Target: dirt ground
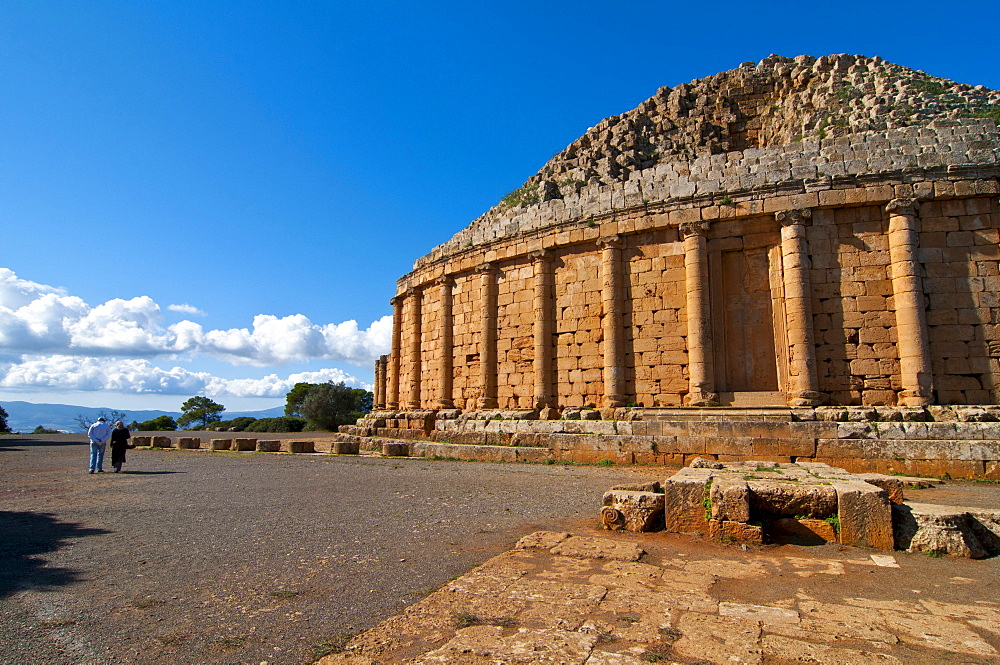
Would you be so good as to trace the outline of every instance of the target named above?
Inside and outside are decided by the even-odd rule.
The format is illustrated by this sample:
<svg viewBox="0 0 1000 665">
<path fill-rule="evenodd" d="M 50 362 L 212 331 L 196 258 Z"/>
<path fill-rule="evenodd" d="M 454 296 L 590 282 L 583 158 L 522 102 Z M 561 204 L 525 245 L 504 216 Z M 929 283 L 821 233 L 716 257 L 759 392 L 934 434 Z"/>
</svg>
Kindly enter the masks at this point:
<svg viewBox="0 0 1000 665">
<path fill-rule="evenodd" d="M 0 453 L 0 664 L 307 663 L 328 651 L 327 662 L 376 663 L 576 663 L 618 665 L 649 662 L 706 663 L 1000 663 L 1000 558 L 972 561 L 839 547 L 729 547 L 673 534 L 611 534 L 596 528 L 601 493 L 616 483 L 669 476 L 675 469 L 489 464 L 367 457 L 190 451 L 132 451 L 125 475 L 86 473 L 87 446 L 72 437 L 1 437 Z M 909 493 L 918 502 L 1000 507 L 1000 485 L 956 481 Z"/>
</svg>

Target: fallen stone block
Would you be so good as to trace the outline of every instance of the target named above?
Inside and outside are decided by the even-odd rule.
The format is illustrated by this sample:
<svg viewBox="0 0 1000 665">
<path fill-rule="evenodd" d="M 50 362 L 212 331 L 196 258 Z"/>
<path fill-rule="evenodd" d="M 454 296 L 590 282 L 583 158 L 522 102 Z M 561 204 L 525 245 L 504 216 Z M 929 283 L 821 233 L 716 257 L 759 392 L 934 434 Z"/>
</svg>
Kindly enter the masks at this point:
<svg viewBox="0 0 1000 665">
<path fill-rule="evenodd" d="M 167 448 L 171 447 L 171 441 L 170 437 L 162 436 L 152 436 L 150 444 L 153 447 Z"/>
<path fill-rule="evenodd" d="M 209 449 L 214 450 L 230 450 L 232 446 L 232 440 L 228 439 L 211 439 L 209 443 Z"/>
<path fill-rule="evenodd" d="M 281 440 L 257 440 L 256 450 L 262 452 L 280 452 Z"/>
<path fill-rule="evenodd" d="M 131 439 L 132 444 L 138 447 L 147 447 L 152 445 L 152 436 L 132 436 Z"/>
<path fill-rule="evenodd" d="M 409 444 L 400 442 L 398 443 L 391 443 L 387 442 L 382 444 L 382 454 L 388 457 L 409 456 Z"/>
<path fill-rule="evenodd" d="M 956 557 L 975 558 L 983 558 L 989 553 L 976 534 L 969 512 L 969 508 L 931 504 L 912 503 L 893 506 L 894 532 L 897 547 L 906 551 L 945 554 Z"/>
<path fill-rule="evenodd" d="M 833 485 L 837 496 L 837 512 L 840 528 L 839 536 L 841 544 L 887 550 L 894 549 L 892 510 L 887 491 L 861 481 L 849 482 L 836 480 Z"/>
<path fill-rule="evenodd" d="M 330 453 L 341 455 L 346 454 L 357 455 L 359 452 L 359 443 L 352 441 L 332 441 L 331 446 Z"/>
<path fill-rule="evenodd" d="M 182 437 L 177 439 L 177 448 L 182 449 L 200 449 L 201 445 L 201 440 L 197 437 Z"/>
<path fill-rule="evenodd" d="M 654 492 L 619 490 L 611 490 L 603 495 L 603 507 L 601 511 L 601 519 L 603 527 L 607 530 L 640 532 L 657 531 L 663 529 L 663 517 L 664 495 Z"/>
<path fill-rule="evenodd" d="M 231 449 L 238 451 L 253 451 L 257 449 L 257 439 L 253 438 L 237 438 L 233 440 Z"/>
<path fill-rule="evenodd" d="M 315 452 L 314 442 L 310 440 L 302 440 L 298 441 L 287 441 L 287 451 L 290 453 L 311 453 Z"/>
</svg>

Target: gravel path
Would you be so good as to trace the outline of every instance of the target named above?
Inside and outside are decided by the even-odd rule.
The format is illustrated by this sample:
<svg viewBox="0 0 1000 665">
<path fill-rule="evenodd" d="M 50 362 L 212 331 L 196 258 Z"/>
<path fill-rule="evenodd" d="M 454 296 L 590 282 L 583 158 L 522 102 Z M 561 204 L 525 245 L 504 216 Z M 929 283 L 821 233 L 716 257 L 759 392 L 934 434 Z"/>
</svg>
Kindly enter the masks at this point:
<svg viewBox="0 0 1000 665">
<path fill-rule="evenodd" d="M 619 481 L 656 475 L 656 470 L 561 466 L 492 464 L 364 457 L 185 451 L 130 451 L 126 474 L 86 474 L 88 449 L 79 436 L 17 437 L 0 438 L 0 663 L 22 665 L 36 663 L 301 663 L 311 661 L 317 645 L 370 627 L 477 564 L 509 548 L 519 536 L 537 529 L 558 529 L 595 521 L 602 491 Z"/>
</svg>

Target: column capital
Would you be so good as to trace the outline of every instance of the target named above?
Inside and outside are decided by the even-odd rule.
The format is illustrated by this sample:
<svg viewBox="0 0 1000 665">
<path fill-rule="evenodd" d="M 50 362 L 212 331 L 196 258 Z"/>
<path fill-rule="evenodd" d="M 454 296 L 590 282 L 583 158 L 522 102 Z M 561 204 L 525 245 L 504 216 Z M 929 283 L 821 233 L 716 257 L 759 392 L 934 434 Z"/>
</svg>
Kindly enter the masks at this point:
<svg viewBox="0 0 1000 665">
<path fill-rule="evenodd" d="M 478 265 L 473 271 L 479 274 L 495 274 L 499 272 L 499 269 L 496 263 L 491 262 L 487 262 Z"/>
<path fill-rule="evenodd" d="M 679 225 L 678 228 L 683 239 L 684 238 L 695 236 L 706 236 L 709 230 L 709 222 L 703 221 L 695 221 L 693 222 L 684 222 Z"/>
<path fill-rule="evenodd" d="M 902 215 L 915 215 L 919 209 L 919 200 L 911 198 L 898 198 L 890 200 L 885 207 L 886 212 Z"/>
<path fill-rule="evenodd" d="M 796 225 L 804 225 L 808 224 L 812 216 L 812 210 L 809 208 L 803 208 L 799 209 L 793 209 L 775 212 L 775 219 L 784 227 Z"/>
<path fill-rule="evenodd" d="M 597 240 L 597 245 L 602 248 L 621 248 L 624 243 L 621 235 L 616 234 L 614 235 L 602 237 Z"/>
<path fill-rule="evenodd" d="M 422 290 L 421 287 L 410 287 L 403 293 L 407 298 L 411 298 L 420 294 Z"/>
<path fill-rule="evenodd" d="M 454 280 L 453 276 L 449 275 L 442 275 L 433 281 L 433 284 L 437 286 L 450 286 L 454 284 Z"/>
<path fill-rule="evenodd" d="M 554 254 L 550 249 L 541 249 L 529 253 L 529 257 L 535 262 L 549 262 L 553 260 Z"/>
<path fill-rule="evenodd" d="M 389 300 L 390 305 L 394 307 L 402 305 L 405 299 L 405 293 L 394 297 Z"/>
</svg>

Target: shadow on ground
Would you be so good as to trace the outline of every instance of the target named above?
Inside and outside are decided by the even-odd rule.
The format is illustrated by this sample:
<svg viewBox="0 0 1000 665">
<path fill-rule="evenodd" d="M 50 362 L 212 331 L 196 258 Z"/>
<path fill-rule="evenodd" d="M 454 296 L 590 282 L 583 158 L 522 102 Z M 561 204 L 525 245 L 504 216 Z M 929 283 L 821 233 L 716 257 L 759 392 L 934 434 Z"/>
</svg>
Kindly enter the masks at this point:
<svg viewBox="0 0 1000 665">
<path fill-rule="evenodd" d="M 0 533 L 4 534 L 0 542 L 0 599 L 24 589 L 50 589 L 77 581 L 79 572 L 68 568 L 47 567 L 45 559 L 40 556 L 66 546 L 68 540 L 90 536 L 108 534 L 107 530 L 95 528 L 85 528 L 75 523 L 61 521 L 51 514 L 44 513 L 0 511 Z"/>
<path fill-rule="evenodd" d="M 0 451 L 15 451 L 33 447 L 53 447 L 89 445 L 85 437 L 81 440 L 80 435 L 73 437 L 65 435 L 61 438 L 51 438 L 49 439 L 20 437 L 15 435 L 13 436 L 0 436 Z"/>
</svg>

